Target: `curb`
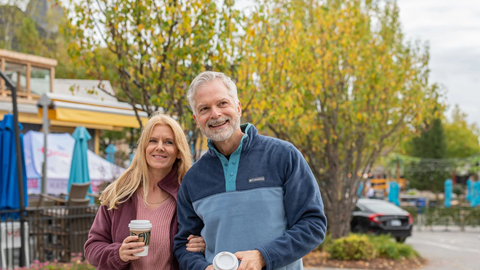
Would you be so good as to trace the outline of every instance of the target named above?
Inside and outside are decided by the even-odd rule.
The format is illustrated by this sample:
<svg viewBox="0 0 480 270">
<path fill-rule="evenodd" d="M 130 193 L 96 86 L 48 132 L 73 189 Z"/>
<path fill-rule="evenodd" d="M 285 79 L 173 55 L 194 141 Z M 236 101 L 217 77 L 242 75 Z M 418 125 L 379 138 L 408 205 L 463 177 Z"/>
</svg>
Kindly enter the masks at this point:
<svg viewBox="0 0 480 270">
<path fill-rule="evenodd" d="M 315 268 L 307 267 L 302 268 L 305 270 L 365 270 L 365 269 L 349 268 L 337 268 L 325 267 Z"/>
</svg>

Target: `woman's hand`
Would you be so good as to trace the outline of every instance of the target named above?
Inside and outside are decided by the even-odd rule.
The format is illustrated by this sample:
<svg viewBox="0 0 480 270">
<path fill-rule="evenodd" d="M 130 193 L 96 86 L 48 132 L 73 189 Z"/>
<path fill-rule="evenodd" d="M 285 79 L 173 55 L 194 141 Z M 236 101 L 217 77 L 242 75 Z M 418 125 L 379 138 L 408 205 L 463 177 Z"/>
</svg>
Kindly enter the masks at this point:
<svg viewBox="0 0 480 270">
<path fill-rule="evenodd" d="M 135 242 L 138 240 L 138 236 L 129 236 L 124 239 L 124 240 L 119 250 L 120 259 L 125 262 L 126 262 L 139 259 L 140 257 L 132 254 L 136 253 L 140 252 L 144 250 L 143 245 L 144 247 L 144 242 Z"/>
<path fill-rule="evenodd" d="M 186 245 L 186 250 L 192 252 L 205 252 L 205 249 L 206 245 L 203 238 L 200 236 L 191 235 L 187 238 L 188 242 Z"/>
</svg>

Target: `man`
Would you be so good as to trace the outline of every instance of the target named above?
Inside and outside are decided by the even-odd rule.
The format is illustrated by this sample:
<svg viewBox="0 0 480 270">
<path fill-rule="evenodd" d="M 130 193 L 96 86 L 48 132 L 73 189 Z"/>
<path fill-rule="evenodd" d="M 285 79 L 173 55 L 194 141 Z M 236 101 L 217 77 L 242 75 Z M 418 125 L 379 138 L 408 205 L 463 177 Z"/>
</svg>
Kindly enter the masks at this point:
<svg viewBox="0 0 480 270">
<path fill-rule="evenodd" d="M 366 194 L 369 199 L 373 199 L 375 196 L 375 190 L 370 186 L 367 191 L 367 194 Z"/>
<path fill-rule="evenodd" d="M 303 269 L 301 258 L 320 244 L 324 240 L 326 229 L 326 219 L 318 186 L 308 165 L 299 151 L 291 144 L 281 140 L 260 135 L 252 124 L 240 125 L 242 108 L 237 96 L 236 86 L 231 79 L 219 72 L 203 72 L 191 83 L 187 97 L 194 114 L 194 118 L 202 133 L 209 138 L 209 151 L 196 162 L 184 177 L 178 196 L 178 211 L 179 231 L 175 238 L 174 252 L 183 270 L 213 270 L 211 263 L 216 254 L 223 251 L 232 252 L 241 261 L 238 270 L 255 269 L 279 269 L 294 270 Z M 190 234 L 196 235 L 201 234 L 206 244 L 205 254 L 186 251 L 187 239 Z"/>
</svg>

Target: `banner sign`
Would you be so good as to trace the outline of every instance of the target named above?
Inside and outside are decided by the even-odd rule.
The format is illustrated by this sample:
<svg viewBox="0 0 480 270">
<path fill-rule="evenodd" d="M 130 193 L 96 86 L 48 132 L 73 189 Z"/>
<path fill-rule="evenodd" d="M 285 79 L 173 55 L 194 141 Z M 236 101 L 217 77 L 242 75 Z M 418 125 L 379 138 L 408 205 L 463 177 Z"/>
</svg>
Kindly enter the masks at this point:
<svg viewBox="0 0 480 270">
<path fill-rule="evenodd" d="M 47 179 L 46 192 L 49 194 L 66 194 L 71 162 L 75 140 L 71 135 L 67 133 L 61 134 L 49 134 L 47 140 Z M 44 134 L 40 132 L 30 131 L 24 135 L 25 151 L 25 158 L 28 182 L 28 194 L 37 194 L 41 193 L 42 164 L 44 159 L 44 148 L 43 146 Z M 89 150 L 88 151 L 88 164 L 93 193 L 97 193 L 99 185 L 106 181 L 110 182 L 118 178 L 126 170 L 111 163 Z"/>
</svg>

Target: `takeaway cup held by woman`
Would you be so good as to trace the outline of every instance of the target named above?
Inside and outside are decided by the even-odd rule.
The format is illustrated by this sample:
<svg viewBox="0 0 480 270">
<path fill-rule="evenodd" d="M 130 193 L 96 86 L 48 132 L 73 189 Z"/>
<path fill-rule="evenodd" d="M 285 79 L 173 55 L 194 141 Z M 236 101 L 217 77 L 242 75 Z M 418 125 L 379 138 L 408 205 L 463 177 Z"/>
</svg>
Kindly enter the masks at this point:
<svg viewBox="0 0 480 270">
<path fill-rule="evenodd" d="M 151 232 L 152 225 L 149 220 L 132 220 L 129 225 L 130 232 L 130 236 L 138 236 L 138 238 L 137 242 L 144 242 L 143 251 L 136 253 L 132 254 L 135 256 L 143 257 L 148 255 L 149 245 L 150 244 Z"/>
</svg>

